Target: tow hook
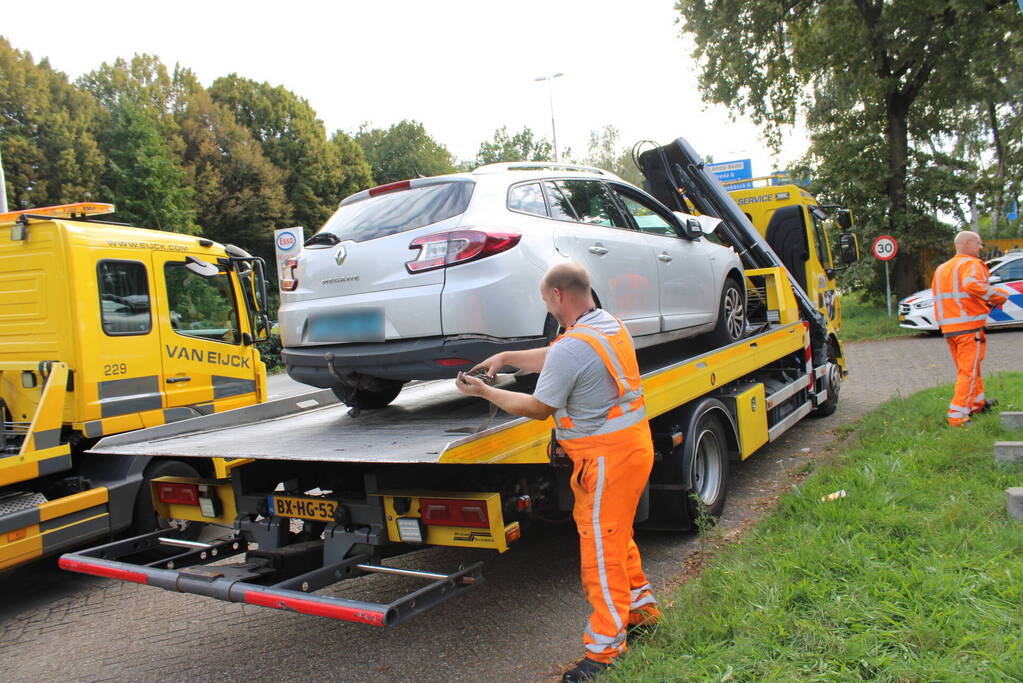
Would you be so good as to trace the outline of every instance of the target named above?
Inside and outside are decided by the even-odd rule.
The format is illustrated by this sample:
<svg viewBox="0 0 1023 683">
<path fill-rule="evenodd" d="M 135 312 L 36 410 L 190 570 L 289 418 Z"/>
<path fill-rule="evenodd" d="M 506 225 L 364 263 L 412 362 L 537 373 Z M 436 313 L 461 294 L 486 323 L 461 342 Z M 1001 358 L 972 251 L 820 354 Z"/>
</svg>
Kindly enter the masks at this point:
<svg viewBox="0 0 1023 683">
<path fill-rule="evenodd" d="M 358 417 L 361 412 L 360 408 L 354 402 L 353 390 L 348 383 L 344 381 L 336 369 L 334 363 L 335 355 L 331 352 L 327 352 L 324 357 L 326 361 L 328 369 L 330 373 L 337 383 L 343 396 L 343 403 L 349 407 L 348 415 L 353 418 Z"/>
</svg>

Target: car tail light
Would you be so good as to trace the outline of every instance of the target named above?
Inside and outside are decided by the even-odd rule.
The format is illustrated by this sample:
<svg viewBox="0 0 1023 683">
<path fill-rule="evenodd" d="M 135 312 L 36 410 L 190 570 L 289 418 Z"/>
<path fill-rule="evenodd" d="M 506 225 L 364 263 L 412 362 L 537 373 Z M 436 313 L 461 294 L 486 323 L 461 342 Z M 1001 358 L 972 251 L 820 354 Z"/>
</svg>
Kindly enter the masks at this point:
<svg viewBox="0 0 1023 683">
<path fill-rule="evenodd" d="M 476 500 L 436 499 L 422 498 L 420 502 L 420 512 L 423 525 L 436 525 L 481 528 L 489 528 L 489 518 L 486 501 Z"/>
<path fill-rule="evenodd" d="M 295 272 L 298 265 L 298 256 L 292 256 L 287 258 L 283 261 L 280 285 L 281 291 L 293 291 L 297 289 L 298 285 L 298 281 Z"/>
<path fill-rule="evenodd" d="M 444 358 L 435 360 L 437 365 L 444 367 L 457 367 L 474 364 L 471 360 L 458 358 Z"/>
<path fill-rule="evenodd" d="M 199 497 L 199 488 L 197 484 L 188 484 L 164 482 L 155 482 L 154 487 L 159 501 L 164 503 L 190 505 L 197 506 L 200 504 Z"/>
<path fill-rule="evenodd" d="M 368 193 L 371 197 L 391 192 L 405 190 L 410 188 L 410 180 L 403 180 L 375 187 L 368 190 Z"/>
<path fill-rule="evenodd" d="M 513 232 L 493 232 L 477 230 L 456 230 L 447 232 L 435 233 L 417 238 L 410 243 L 409 249 L 420 249 L 418 257 L 406 263 L 406 267 L 409 273 L 417 273 L 467 262 L 503 252 L 515 246 L 521 240 L 521 234 Z"/>
</svg>

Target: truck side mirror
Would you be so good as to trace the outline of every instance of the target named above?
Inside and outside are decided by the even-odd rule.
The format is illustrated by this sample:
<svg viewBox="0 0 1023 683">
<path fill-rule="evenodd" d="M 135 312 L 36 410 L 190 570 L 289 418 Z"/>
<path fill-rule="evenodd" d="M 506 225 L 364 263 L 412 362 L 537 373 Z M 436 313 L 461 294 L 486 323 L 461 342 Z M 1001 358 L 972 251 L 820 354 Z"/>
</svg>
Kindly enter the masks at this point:
<svg viewBox="0 0 1023 683">
<path fill-rule="evenodd" d="M 860 257 L 858 237 L 855 233 L 843 233 L 839 235 L 839 247 L 841 262 L 844 266 L 849 266 L 858 261 Z"/>
<path fill-rule="evenodd" d="M 205 278 L 214 277 L 220 273 L 220 267 L 192 256 L 186 256 L 185 263 L 186 269 L 195 274 Z"/>
<path fill-rule="evenodd" d="M 842 230 L 847 230 L 851 228 L 853 223 L 851 212 L 847 209 L 838 209 L 835 214 L 835 220 L 836 222 Z"/>
</svg>

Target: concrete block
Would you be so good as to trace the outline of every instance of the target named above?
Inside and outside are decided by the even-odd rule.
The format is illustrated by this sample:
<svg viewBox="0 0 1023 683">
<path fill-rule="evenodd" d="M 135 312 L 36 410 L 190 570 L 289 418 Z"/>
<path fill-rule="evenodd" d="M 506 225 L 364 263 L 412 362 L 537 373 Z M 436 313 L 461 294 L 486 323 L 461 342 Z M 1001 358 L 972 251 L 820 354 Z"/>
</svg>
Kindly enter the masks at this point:
<svg viewBox="0 0 1023 683">
<path fill-rule="evenodd" d="M 1018 429 L 1023 428 L 1023 412 L 1001 412 L 1000 415 L 1003 426 L 1010 429 Z"/>
<path fill-rule="evenodd" d="M 994 446 L 996 463 L 1019 463 L 1023 462 L 1023 441 L 1005 441 L 1003 442 L 995 442 Z"/>
<path fill-rule="evenodd" d="M 1010 517 L 1023 520 L 1023 487 L 1012 487 L 1006 489 L 1007 511 Z"/>
</svg>

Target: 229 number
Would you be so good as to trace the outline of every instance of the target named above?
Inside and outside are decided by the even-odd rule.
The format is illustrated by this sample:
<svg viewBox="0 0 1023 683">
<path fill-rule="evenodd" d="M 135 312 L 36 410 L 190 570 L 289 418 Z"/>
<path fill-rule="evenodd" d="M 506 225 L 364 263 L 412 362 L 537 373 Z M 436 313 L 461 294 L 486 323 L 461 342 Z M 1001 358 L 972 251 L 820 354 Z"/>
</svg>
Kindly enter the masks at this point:
<svg viewBox="0 0 1023 683">
<path fill-rule="evenodd" d="M 118 363 L 114 364 L 108 364 L 104 365 L 104 375 L 120 375 L 127 374 L 127 365 L 124 363 Z"/>
</svg>

